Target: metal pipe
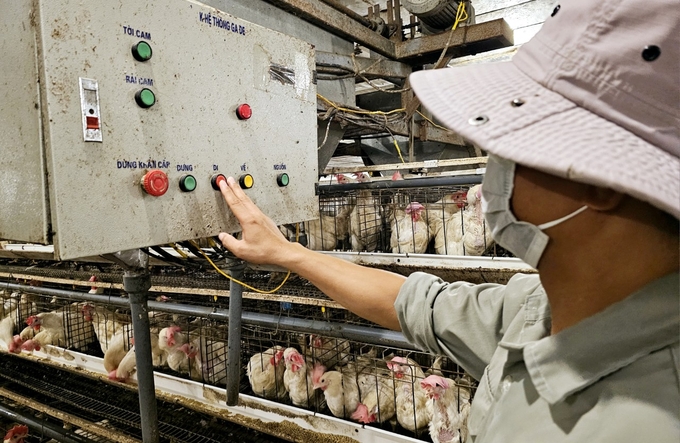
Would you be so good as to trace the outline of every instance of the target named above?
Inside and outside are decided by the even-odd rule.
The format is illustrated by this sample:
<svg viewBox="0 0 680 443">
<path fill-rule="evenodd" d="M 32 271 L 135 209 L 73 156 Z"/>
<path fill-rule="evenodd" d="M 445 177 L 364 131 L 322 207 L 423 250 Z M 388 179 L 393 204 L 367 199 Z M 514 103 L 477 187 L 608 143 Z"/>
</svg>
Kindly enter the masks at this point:
<svg viewBox="0 0 680 443">
<path fill-rule="evenodd" d="M 272 328 L 286 329 L 294 332 L 313 333 L 326 336 L 347 339 L 382 346 L 414 350 L 419 349 L 405 339 L 402 333 L 380 328 L 375 328 L 339 323 L 279 316 L 249 312 L 242 312 L 242 324 Z M 49 288 L 22 285 L 4 282 L 0 282 L 0 288 L 59 297 L 77 301 L 86 301 L 123 307 L 129 307 L 128 301 L 122 298 Z M 190 305 L 149 301 L 147 306 L 154 311 L 207 318 L 212 320 L 229 321 L 229 310 Z"/>
<path fill-rule="evenodd" d="M 78 435 L 70 431 L 68 431 L 54 424 L 35 418 L 24 415 L 0 405 L 0 416 L 1 416 L 7 419 L 27 425 L 29 429 L 40 430 L 43 435 L 57 440 L 58 441 L 64 443 L 91 443 L 95 441 Z"/>
<path fill-rule="evenodd" d="M 230 285 L 229 308 L 228 313 L 229 318 L 228 329 L 227 380 L 227 398 L 226 402 L 228 406 L 236 406 L 238 403 L 240 379 L 241 375 L 240 370 L 241 339 L 242 311 L 242 300 L 243 286 L 235 281 L 236 280 L 243 281 L 245 263 L 241 262 L 231 267 L 231 275 L 234 280 L 231 280 Z"/>
<path fill-rule="evenodd" d="M 463 176 L 449 176 L 431 177 L 403 180 L 384 180 L 362 183 L 317 185 L 317 195 L 331 194 L 344 191 L 366 189 L 401 189 L 425 187 L 477 184 L 482 183 L 483 175 L 465 175 Z"/>
<path fill-rule="evenodd" d="M 151 286 L 150 273 L 145 269 L 138 270 L 126 270 L 123 277 L 124 290 L 128 293 L 134 337 L 134 344 L 139 397 L 142 437 L 144 443 L 159 443 L 157 407 L 155 395 L 155 391 L 150 333 L 150 325 L 148 313 L 149 309 L 147 303 L 149 290 Z"/>
<path fill-rule="evenodd" d="M 372 29 L 373 23 L 369 20 L 361 15 L 341 4 L 336 0 L 320 0 L 340 12 L 346 15 L 365 26 Z"/>
</svg>

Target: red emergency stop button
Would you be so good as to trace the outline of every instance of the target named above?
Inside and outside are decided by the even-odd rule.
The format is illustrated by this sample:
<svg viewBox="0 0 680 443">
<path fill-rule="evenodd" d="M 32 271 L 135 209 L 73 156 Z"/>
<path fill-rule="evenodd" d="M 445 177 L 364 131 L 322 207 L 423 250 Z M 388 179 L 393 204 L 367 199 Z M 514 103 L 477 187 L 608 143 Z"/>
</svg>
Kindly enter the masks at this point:
<svg viewBox="0 0 680 443">
<path fill-rule="evenodd" d="M 169 181 L 166 173 L 160 170 L 150 170 L 143 176 L 141 185 L 144 191 L 150 195 L 158 197 L 166 193 L 169 187 Z"/>
<path fill-rule="evenodd" d="M 237 108 L 236 112 L 239 119 L 244 120 L 251 118 L 252 114 L 252 110 L 250 106 L 247 104 L 242 104 L 237 107 Z"/>
</svg>

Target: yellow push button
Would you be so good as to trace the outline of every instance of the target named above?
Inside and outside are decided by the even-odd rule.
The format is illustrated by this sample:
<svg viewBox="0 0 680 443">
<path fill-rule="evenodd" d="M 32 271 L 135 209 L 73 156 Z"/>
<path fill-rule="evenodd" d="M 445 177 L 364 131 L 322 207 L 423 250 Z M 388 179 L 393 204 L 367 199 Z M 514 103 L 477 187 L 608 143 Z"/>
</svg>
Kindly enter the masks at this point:
<svg viewBox="0 0 680 443">
<path fill-rule="evenodd" d="M 252 188 L 254 184 L 254 180 L 252 176 L 253 175 L 247 174 L 240 176 L 239 181 L 240 187 L 244 189 L 248 189 Z"/>
</svg>

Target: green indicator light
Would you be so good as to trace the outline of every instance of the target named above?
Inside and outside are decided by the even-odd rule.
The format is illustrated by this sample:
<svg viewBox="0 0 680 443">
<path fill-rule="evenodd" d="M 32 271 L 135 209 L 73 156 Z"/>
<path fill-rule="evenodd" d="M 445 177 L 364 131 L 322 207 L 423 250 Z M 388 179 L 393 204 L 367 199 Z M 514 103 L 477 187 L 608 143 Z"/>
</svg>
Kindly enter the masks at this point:
<svg viewBox="0 0 680 443">
<path fill-rule="evenodd" d="M 289 178 L 288 174 L 284 173 L 277 175 L 277 183 L 280 187 L 284 187 L 288 185 L 289 183 Z"/>
<path fill-rule="evenodd" d="M 139 61 L 145 61 L 149 60 L 152 56 L 152 49 L 150 45 L 146 42 L 140 41 L 132 47 L 132 53 L 134 58 Z"/>
<path fill-rule="evenodd" d="M 155 95 L 150 89 L 146 89 L 146 88 L 139 91 L 135 94 L 135 99 L 138 105 L 143 108 L 149 108 L 155 104 Z"/>
<path fill-rule="evenodd" d="M 194 176 L 190 175 L 185 175 L 180 178 L 180 180 L 179 185 L 181 190 L 185 192 L 190 192 L 195 190 L 197 185 L 197 182 Z"/>
</svg>

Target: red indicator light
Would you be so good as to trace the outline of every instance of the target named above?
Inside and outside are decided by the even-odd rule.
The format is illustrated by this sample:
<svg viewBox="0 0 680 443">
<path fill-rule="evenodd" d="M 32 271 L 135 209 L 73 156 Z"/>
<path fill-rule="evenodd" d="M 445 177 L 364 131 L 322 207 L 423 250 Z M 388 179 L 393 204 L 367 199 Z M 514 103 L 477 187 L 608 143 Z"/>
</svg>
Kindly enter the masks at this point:
<svg viewBox="0 0 680 443">
<path fill-rule="evenodd" d="M 242 104 L 237 107 L 237 117 L 242 120 L 246 120 L 252 117 L 252 110 L 250 106 L 247 104 Z"/>
<path fill-rule="evenodd" d="M 86 116 L 86 128 L 89 129 L 100 129 L 98 117 L 88 116 Z"/>
</svg>

